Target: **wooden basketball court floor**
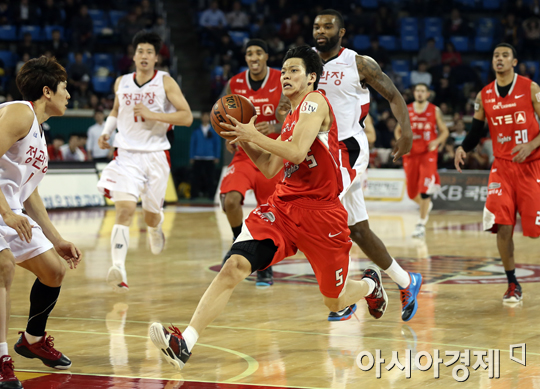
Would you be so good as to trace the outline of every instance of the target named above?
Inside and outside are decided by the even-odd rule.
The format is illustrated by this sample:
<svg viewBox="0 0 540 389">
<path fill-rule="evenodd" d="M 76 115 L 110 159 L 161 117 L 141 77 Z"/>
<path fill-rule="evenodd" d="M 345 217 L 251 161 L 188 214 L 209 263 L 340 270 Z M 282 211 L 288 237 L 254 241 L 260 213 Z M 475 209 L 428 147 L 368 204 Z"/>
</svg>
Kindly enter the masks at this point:
<svg viewBox="0 0 540 389">
<path fill-rule="evenodd" d="M 268 289 L 257 289 L 252 281 L 241 282 L 224 313 L 202 335 L 182 373 L 172 369 L 147 337 L 148 327 L 154 321 L 173 323 L 183 331 L 201 296 L 219 269 L 222 256 L 230 246 L 232 236 L 225 217 L 218 208 L 167 206 L 164 226 L 167 242 L 164 252 L 158 256 L 151 255 L 143 232 L 136 220 L 132 227 L 127 269 L 130 293 L 114 294 L 104 282 L 110 264 L 109 234 L 114 223 L 114 208 L 51 212 L 51 219 L 66 239 L 73 241 L 84 251 L 84 259 L 78 270 L 68 270 L 57 306 L 48 320 L 48 333 L 55 338 L 55 346 L 72 359 L 72 368 L 66 372 L 53 371 L 36 360 L 27 360 L 12 352 L 17 374 L 25 388 L 540 388 L 540 282 L 539 240 L 524 238 L 518 228 L 515 234 L 517 273 L 523 286 L 524 298 L 520 305 L 506 305 L 501 302 L 506 282 L 493 235 L 481 231 L 481 213 L 433 212 L 425 241 L 410 238 L 417 216 L 383 204 L 370 209 L 370 225 L 405 269 L 423 273 L 424 283 L 419 297 L 419 313 L 409 322 L 402 322 L 398 288 L 386 277 L 383 278 L 389 297 L 389 307 L 383 319 L 373 320 L 360 300 L 355 317 L 345 322 L 330 322 L 312 273 L 302 254 L 275 267 L 276 284 Z M 24 330 L 29 307 L 28 298 L 34 276 L 18 267 L 12 291 L 12 314 L 8 339 L 11 348 L 18 338 L 17 331 Z M 490 371 L 476 365 L 480 351 L 499 350 L 499 378 L 490 378 Z M 376 355 L 378 349 L 385 361 L 377 378 L 376 366 L 367 372 L 357 366 L 362 351 Z M 409 379 L 405 370 L 386 370 L 396 351 L 400 362 L 406 367 L 406 350 L 410 349 L 413 360 Z M 355 245 L 352 252 L 352 274 L 357 279 L 368 262 Z M 526 366 L 511 359 L 510 345 L 526 344 Z M 435 349 L 444 363 L 436 364 L 426 371 L 427 352 L 435 359 Z M 463 377 L 467 369 L 470 377 L 462 383 L 453 378 L 454 369 Z M 453 357 L 449 353 L 458 351 L 460 359 L 454 365 L 446 366 Z M 413 362 L 418 352 L 425 352 L 419 366 Z M 522 348 L 513 353 L 514 360 L 523 360 Z M 366 370 L 369 364 L 369 356 L 360 360 Z M 434 378 L 435 365 L 439 366 L 439 379 Z"/>
</svg>

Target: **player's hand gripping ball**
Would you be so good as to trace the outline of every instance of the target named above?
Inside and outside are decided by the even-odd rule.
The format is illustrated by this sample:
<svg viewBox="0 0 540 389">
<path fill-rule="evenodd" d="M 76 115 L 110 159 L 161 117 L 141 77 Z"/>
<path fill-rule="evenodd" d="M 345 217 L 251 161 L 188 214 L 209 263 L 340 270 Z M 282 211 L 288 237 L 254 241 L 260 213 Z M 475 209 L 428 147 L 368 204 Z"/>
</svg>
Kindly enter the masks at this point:
<svg viewBox="0 0 540 389">
<path fill-rule="evenodd" d="M 223 97 L 216 102 L 213 107 L 210 116 L 212 126 L 218 135 L 229 141 L 230 141 L 236 138 L 225 136 L 220 133 L 223 131 L 230 131 L 229 129 L 222 127 L 220 123 L 225 123 L 234 125 L 226 115 L 230 115 L 243 124 L 247 124 L 252 117 L 256 115 L 256 111 L 254 105 L 248 99 L 243 96 L 234 94 L 230 94 Z"/>
</svg>

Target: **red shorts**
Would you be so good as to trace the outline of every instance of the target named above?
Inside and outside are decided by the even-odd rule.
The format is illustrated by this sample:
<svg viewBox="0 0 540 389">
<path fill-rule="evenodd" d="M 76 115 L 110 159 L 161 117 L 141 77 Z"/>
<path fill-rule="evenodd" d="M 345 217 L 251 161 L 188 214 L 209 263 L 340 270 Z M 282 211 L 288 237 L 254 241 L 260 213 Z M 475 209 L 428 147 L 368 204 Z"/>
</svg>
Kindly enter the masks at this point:
<svg viewBox="0 0 540 389">
<path fill-rule="evenodd" d="M 540 159 L 522 164 L 496 158 L 493 163 L 489 179 L 487 198 L 484 211 L 484 229 L 496 232 L 498 224 L 515 226 L 516 222 L 516 212 L 520 213 L 524 237 L 540 237 Z"/>
<path fill-rule="evenodd" d="M 283 176 L 282 171 L 270 179 L 266 178 L 249 158 L 244 155 L 237 158 L 238 152 L 233 158 L 222 181 L 220 189 L 220 193 L 222 197 L 228 192 L 237 191 L 245 198 L 246 191 L 253 189 L 258 205 L 265 204 L 267 200 L 274 192 L 277 184 Z"/>
<path fill-rule="evenodd" d="M 440 186 L 440 178 L 437 171 L 437 164 L 438 154 L 436 150 L 428 153 L 413 155 L 407 155 L 403 156 L 403 167 L 406 175 L 408 196 L 413 200 L 419 193 L 428 194 L 433 194 L 438 186 Z"/>
<path fill-rule="evenodd" d="M 296 254 L 297 250 L 301 250 L 305 254 L 313 269 L 321 292 L 325 296 L 331 298 L 338 298 L 344 287 L 348 276 L 349 260 L 349 253 L 352 243 L 349 237 L 350 232 L 347 223 L 347 213 L 343 206 L 337 198 L 334 202 L 322 201 L 298 200 L 285 202 L 272 195 L 266 205 L 257 208 L 246 219 L 241 233 L 235 242 L 251 240 L 260 240 L 271 239 L 278 248 L 270 265 L 274 265 L 286 258 Z"/>
</svg>

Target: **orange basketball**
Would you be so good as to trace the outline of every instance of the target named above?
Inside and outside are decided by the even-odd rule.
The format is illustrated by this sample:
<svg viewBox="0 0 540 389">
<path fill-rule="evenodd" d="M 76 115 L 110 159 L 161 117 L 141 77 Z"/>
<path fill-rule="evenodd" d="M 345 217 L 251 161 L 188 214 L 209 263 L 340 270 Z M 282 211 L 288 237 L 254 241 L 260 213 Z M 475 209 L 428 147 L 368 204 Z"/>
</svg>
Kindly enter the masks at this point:
<svg viewBox="0 0 540 389">
<path fill-rule="evenodd" d="M 255 117 L 256 111 L 254 105 L 248 99 L 243 96 L 234 94 L 230 94 L 224 96 L 215 103 L 210 114 L 210 118 L 212 126 L 217 134 L 228 140 L 233 140 L 235 137 L 228 137 L 221 135 L 221 131 L 229 131 L 229 130 L 221 126 L 221 123 L 234 124 L 227 118 L 227 114 L 233 117 L 240 122 L 244 124 L 248 123 L 254 115 Z"/>
</svg>

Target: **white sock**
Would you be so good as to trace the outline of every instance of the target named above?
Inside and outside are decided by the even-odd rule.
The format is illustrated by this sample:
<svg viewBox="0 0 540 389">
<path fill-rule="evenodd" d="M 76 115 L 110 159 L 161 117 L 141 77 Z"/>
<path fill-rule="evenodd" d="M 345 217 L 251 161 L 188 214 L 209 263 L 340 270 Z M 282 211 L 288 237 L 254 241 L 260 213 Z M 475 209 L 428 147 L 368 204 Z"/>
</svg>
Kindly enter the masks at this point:
<svg viewBox="0 0 540 389">
<path fill-rule="evenodd" d="M 30 345 L 34 344 L 42 340 L 43 338 L 43 336 L 34 336 L 25 331 L 24 334 L 25 337 L 27 341 Z"/>
<path fill-rule="evenodd" d="M 127 254 L 129 243 L 129 227 L 123 225 L 115 224 L 113 227 L 111 237 L 111 248 L 112 264 L 122 269 L 125 267 L 125 262 Z"/>
<path fill-rule="evenodd" d="M 8 346 L 7 342 L 3 342 L 1 343 L 0 344 L 0 356 L 2 356 L 9 355 Z"/>
<path fill-rule="evenodd" d="M 428 217 L 427 215 L 425 219 L 423 219 L 419 218 L 417 224 L 420 224 L 424 226 L 426 225 L 429 218 L 429 214 Z"/>
<path fill-rule="evenodd" d="M 374 290 L 376 285 L 374 281 L 371 279 L 367 277 L 363 278 L 363 280 L 367 283 L 369 288 L 367 294 L 365 294 L 365 298 L 366 297 L 373 293 Z"/>
<path fill-rule="evenodd" d="M 388 269 L 383 271 L 402 289 L 408 287 L 410 283 L 410 277 L 407 271 L 406 271 L 393 259 L 392 263 Z"/>
<path fill-rule="evenodd" d="M 196 343 L 199 337 L 199 335 L 195 328 L 191 327 L 193 326 L 188 326 L 182 333 L 182 335 L 186 343 L 189 353 L 192 349 Z"/>
</svg>

